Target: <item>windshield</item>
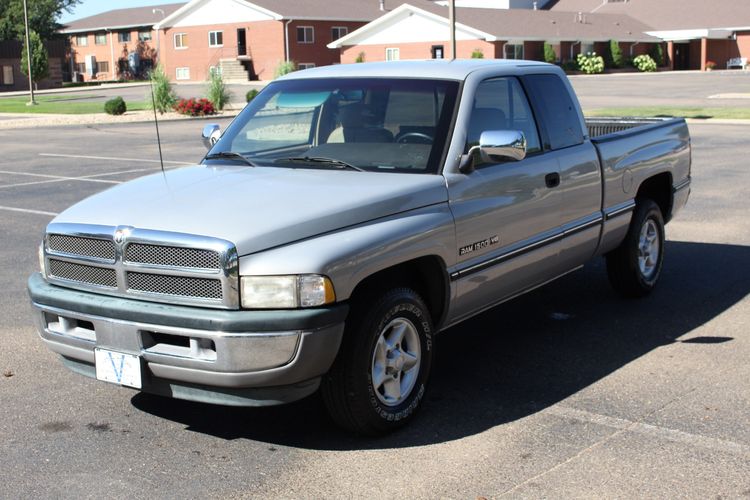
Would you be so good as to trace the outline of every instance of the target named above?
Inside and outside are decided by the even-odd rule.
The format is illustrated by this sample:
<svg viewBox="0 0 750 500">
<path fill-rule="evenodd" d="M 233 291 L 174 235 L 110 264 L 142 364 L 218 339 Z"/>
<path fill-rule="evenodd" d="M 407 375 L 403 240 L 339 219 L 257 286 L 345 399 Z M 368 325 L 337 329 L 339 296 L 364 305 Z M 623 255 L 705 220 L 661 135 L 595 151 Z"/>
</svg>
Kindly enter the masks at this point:
<svg viewBox="0 0 750 500">
<path fill-rule="evenodd" d="M 232 162 L 231 153 L 242 155 L 254 165 L 294 168 L 345 168 L 370 171 L 424 173 L 437 173 L 443 152 L 456 100 L 458 83 L 453 81 L 410 79 L 300 79 L 272 83 L 253 100 L 229 127 L 207 156 L 207 162 Z"/>
</svg>

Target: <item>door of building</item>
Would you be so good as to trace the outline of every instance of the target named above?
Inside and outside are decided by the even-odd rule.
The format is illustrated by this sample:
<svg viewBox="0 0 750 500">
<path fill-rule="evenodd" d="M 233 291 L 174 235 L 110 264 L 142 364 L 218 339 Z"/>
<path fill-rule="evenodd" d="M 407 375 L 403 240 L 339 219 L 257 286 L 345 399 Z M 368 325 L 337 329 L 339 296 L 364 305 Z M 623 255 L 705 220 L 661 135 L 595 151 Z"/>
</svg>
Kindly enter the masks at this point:
<svg viewBox="0 0 750 500">
<path fill-rule="evenodd" d="M 246 28 L 237 28 L 237 46 L 238 56 L 247 56 L 246 33 Z"/>
<path fill-rule="evenodd" d="M 674 43 L 674 70 L 686 70 L 690 69 L 690 43 Z"/>
</svg>

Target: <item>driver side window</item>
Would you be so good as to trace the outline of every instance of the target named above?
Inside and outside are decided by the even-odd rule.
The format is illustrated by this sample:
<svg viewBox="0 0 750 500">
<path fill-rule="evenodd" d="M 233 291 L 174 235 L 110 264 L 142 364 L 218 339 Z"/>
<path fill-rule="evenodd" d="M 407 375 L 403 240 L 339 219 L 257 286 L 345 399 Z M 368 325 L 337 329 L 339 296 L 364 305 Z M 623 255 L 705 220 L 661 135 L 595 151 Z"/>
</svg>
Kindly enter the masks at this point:
<svg viewBox="0 0 750 500">
<path fill-rule="evenodd" d="M 532 112 L 521 85 L 516 78 L 504 77 L 484 81 L 477 88 L 467 134 L 466 152 L 473 146 L 478 145 L 481 133 L 488 130 L 518 130 L 524 133 L 527 143 L 527 154 L 532 154 L 541 151 L 539 136 Z"/>
</svg>

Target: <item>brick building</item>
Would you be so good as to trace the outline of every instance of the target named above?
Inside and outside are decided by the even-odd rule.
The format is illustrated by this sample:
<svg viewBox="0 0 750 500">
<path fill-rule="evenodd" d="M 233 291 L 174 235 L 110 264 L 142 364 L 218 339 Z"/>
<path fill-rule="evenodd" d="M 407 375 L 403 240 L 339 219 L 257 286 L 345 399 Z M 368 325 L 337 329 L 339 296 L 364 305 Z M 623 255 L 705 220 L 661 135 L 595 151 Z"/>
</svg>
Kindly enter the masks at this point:
<svg viewBox="0 0 750 500">
<path fill-rule="evenodd" d="M 95 80 L 110 80 L 144 75 L 157 61 L 160 42 L 158 33 L 153 29 L 154 24 L 175 11 L 184 4 L 168 4 L 136 8 L 118 9 L 70 22 L 60 32 L 69 38 L 68 68 L 71 75 L 77 75 L 78 79 L 86 81 Z"/>
<path fill-rule="evenodd" d="M 728 61 L 735 58 L 744 58 L 750 61 L 750 6 L 746 0 L 712 0 L 708 2 L 701 0 L 630 0 L 624 1 L 602 0 L 553 0 L 544 7 L 556 12 L 590 12 L 626 15 L 651 26 L 648 33 L 667 42 L 667 55 L 670 68 L 677 70 L 704 70 L 708 61 L 716 62 L 718 68 L 725 68 Z"/>
<path fill-rule="evenodd" d="M 226 79 L 250 79 L 271 80 L 279 63 L 292 60 L 301 68 L 340 63 L 340 50 L 327 48 L 329 43 L 355 30 L 384 13 L 378 0 L 328 0 L 324 1 L 270 0 L 192 0 L 157 25 L 162 37 L 162 60 L 170 77 L 179 81 L 205 81 L 213 68 L 220 68 Z"/>
<path fill-rule="evenodd" d="M 605 53 L 612 39 L 617 40 L 627 58 L 648 52 L 662 40 L 645 33 L 650 27 L 626 15 L 600 14 L 577 15 L 573 13 L 526 9 L 510 9 L 462 8 L 456 7 L 456 32 L 457 58 L 468 58 L 479 51 L 484 58 L 544 60 L 543 46 L 546 41 L 554 48 L 558 60 L 562 62 L 576 58 L 577 54 L 590 52 Z M 449 9 L 425 0 L 412 0 L 407 4 L 403 4 L 360 29 L 330 44 L 330 48 L 341 49 L 341 63 L 355 62 L 355 60 L 378 61 L 401 59 L 423 59 L 449 57 Z"/>
<path fill-rule="evenodd" d="M 21 72 L 21 65 L 23 45 L 19 40 L 0 41 L 0 92 L 11 91 L 28 90 L 28 77 Z M 37 83 L 37 88 L 44 89 L 61 87 L 63 79 L 63 67 L 65 60 L 65 39 L 56 39 L 49 41 L 45 41 L 44 45 L 48 54 L 48 77 Z"/>
</svg>

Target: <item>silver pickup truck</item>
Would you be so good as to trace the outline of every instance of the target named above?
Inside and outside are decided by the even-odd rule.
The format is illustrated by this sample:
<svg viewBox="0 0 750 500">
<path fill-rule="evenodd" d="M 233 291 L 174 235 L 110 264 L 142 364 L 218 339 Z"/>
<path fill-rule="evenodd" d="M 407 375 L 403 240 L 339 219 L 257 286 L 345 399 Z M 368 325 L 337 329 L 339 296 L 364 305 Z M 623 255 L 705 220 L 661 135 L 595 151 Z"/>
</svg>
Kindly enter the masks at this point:
<svg viewBox="0 0 750 500">
<path fill-rule="evenodd" d="M 64 211 L 48 225 L 40 251 L 41 272 L 30 276 L 28 287 L 41 339 L 74 371 L 105 381 L 176 398 L 227 405 L 271 405 L 294 401 L 320 390 L 334 421 L 359 433 L 384 433 L 408 422 L 423 401 L 434 356 L 436 333 L 578 268 L 596 256 L 605 256 L 610 281 L 619 293 L 636 298 L 653 290 L 662 269 L 665 224 L 687 203 L 692 154 L 685 120 L 600 120 L 587 125 L 568 80 L 558 67 L 535 62 L 470 60 L 339 65 L 297 72 L 270 83 L 223 132 L 209 125 L 202 134 L 210 149 L 200 165 L 139 178 L 91 197 Z M 593 139 L 591 130 L 606 132 Z"/>
</svg>

